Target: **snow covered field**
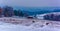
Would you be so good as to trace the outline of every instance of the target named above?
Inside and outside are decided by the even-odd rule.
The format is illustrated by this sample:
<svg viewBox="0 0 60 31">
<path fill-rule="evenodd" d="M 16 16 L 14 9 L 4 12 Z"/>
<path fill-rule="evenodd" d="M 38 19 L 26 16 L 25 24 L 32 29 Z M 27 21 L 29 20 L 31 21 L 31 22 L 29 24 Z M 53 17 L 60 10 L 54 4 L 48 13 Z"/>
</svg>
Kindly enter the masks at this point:
<svg viewBox="0 0 60 31">
<path fill-rule="evenodd" d="M 39 20 L 34 20 L 34 19 L 19 19 L 18 18 L 16 20 L 18 20 L 19 22 L 18 24 L 11 24 L 14 23 L 15 20 L 12 22 L 9 21 L 9 20 L 5 20 L 5 19 L 8 19 L 8 18 L 3 18 L 3 20 L 5 20 L 5 21 L 0 21 L 0 31 L 60 31 L 60 22 L 56 22 L 56 21 L 43 21 L 42 19 L 40 22 Z M 20 20 L 24 21 L 20 24 Z M 35 21 L 35 23 L 32 23 L 33 20 Z M 49 23 L 49 25 L 46 25 L 46 23 Z M 29 24 L 29 26 L 26 26 L 27 24 Z M 2 20 L 2 18 L 0 18 L 0 20 Z M 8 22 L 5 22 L 8 21 Z M 15 18 L 14 18 L 15 19 Z"/>
</svg>

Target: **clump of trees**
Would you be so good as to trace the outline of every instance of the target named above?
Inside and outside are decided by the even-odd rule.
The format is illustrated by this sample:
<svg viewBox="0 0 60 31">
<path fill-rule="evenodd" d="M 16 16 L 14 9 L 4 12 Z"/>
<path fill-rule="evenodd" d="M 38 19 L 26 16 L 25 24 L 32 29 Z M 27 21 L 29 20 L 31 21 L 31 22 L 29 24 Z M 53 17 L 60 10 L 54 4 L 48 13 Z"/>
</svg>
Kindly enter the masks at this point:
<svg viewBox="0 0 60 31">
<path fill-rule="evenodd" d="M 49 15 L 45 15 L 44 18 L 46 20 L 51 20 L 56 21 L 60 21 L 60 14 L 56 15 L 58 14 L 47 14 Z"/>
<path fill-rule="evenodd" d="M 20 10 L 14 10 L 14 15 L 17 16 L 21 17 L 25 17 L 30 16 L 25 12 L 23 12 L 23 11 L 19 9 Z"/>
<path fill-rule="evenodd" d="M 24 12 L 23 11 L 19 9 L 17 10 L 13 10 L 13 8 L 9 6 L 4 6 L 6 7 L 0 8 L 0 18 L 2 14 L 3 15 L 5 16 L 3 17 L 10 17 L 14 16 L 25 17 L 29 16 L 28 13 Z"/>
<path fill-rule="evenodd" d="M 14 15 L 17 16 L 24 16 L 24 13 L 20 10 L 14 10 Z"/>
<path fill-rule="evenodd" d="M 14 12 L 12 7 L 6 6 L 3 8 L 3 13 L 5 17 L 10 17 L 14 15 Z"/>
<path fill-rule="evenodd" d="M 0 6 L 0 17 L 2 17 L 2 8 Z"/>
<path fill-rule="evenodd" d="M 54 12 L 60 12 L 60 9 L 54 9 L 53 13 Z"/>
</svg>

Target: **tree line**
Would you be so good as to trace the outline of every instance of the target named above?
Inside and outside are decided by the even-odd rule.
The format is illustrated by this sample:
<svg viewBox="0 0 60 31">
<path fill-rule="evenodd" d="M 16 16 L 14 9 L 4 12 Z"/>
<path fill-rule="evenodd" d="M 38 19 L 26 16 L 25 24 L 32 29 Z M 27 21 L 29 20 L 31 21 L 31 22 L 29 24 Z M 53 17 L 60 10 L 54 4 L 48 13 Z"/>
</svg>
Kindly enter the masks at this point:
<svg viewBox="0 0 60 31">
<path fill-rule="evenodd" d="M 24 16 L 28 16 L 28 14 L 23 12 L 23 11 L 19 9 L 20 10 L 13 10 L 13 8 L 8 6 L 6 6 L 2 8 L 0 6 L 0 18 L 3 14 L 4 17 L 8 17 L 17 16 L 23 17 Z"/>
</svg>

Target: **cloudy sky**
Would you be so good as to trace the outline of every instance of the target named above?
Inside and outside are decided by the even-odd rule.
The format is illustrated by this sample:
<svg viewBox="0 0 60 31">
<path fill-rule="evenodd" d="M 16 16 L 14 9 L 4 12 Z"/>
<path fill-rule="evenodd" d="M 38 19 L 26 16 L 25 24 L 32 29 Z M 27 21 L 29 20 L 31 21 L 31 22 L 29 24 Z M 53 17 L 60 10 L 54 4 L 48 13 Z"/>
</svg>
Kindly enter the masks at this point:
<svg viewBox="0 0 60 31">
<path fill-rule="evenodd" d="M 32 7 L 60 7 L 60 0 L 0 0 L 0 5 L 4 5 L 15 6 L 19 6 Z"/>
</svg>

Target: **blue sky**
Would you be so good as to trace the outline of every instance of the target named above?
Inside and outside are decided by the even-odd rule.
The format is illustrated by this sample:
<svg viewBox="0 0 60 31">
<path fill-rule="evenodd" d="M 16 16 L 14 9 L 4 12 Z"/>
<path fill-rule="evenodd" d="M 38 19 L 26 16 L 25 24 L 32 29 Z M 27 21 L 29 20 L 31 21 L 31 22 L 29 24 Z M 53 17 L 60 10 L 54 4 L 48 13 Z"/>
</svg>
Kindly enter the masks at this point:
<svg viewBox="0 0 60 31">
<path fill-rule="evenodd" d="M 0 0 L 0 5 L 4 4 L 3 5 L 15 6 L 19 6 L 30 7 L 60 7 L 60 0 Z"/>
</svg>

